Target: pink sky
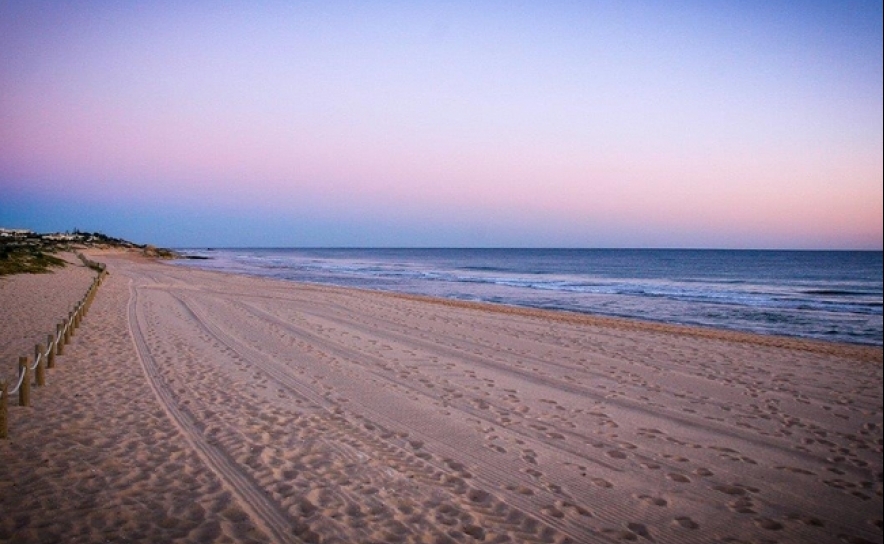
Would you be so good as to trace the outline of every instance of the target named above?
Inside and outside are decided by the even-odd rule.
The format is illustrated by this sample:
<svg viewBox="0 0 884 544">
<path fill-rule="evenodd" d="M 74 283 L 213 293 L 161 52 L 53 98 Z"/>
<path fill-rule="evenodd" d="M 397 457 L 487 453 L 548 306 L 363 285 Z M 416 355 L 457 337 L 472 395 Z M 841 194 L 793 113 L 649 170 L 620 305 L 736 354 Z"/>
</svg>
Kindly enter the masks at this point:
<svg viewBox="0 0 884 544">
<path fill-rule="evenodd" d="M 162 245 L 370 245 L 882 249 L 882 34 L 880 5 L 810 3 L 796 8 L 685 3 L 676 8 L 617 3 L 578 7 L 569 4 L 455 3 L 451 5 L 372 3 L 359 7 L 333 3 L 311 8 L 278 3 L 222 8 L 208 1 L 183 8 L 160 4 L 136 8 L 94 2 L 72 7 L 11 1 L 0 8 L 0 226 L 55 230 L 96 230 Z M 56 211 L 50 218 L 33 210 L 41 200 Z"/>
</svg>

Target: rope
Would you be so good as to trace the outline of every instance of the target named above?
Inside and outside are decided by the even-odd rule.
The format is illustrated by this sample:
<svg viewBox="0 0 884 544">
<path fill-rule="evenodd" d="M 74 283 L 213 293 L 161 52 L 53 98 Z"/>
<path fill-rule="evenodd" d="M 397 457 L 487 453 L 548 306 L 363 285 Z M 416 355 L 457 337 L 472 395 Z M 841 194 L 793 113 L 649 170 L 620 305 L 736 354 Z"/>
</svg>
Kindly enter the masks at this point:
<svg viewBox="0 0 884 544">
<path fill-rule="evenodd" d="M 19 379 L 17 384 L 13 389 L 9 391 L 9 395 L 11 395 L 17 393 L 24 380 L 25 374 L 24 372 L 20 372 L 19 375 Z"/>
<path fill-rule="evenodd" d="M 35 358 L 34 364 L 28 368 L 32 369 L 30 370 L 35 370 L 40 361 L 41 357 L 42 354 L 38 354 Z"/>
</svg>

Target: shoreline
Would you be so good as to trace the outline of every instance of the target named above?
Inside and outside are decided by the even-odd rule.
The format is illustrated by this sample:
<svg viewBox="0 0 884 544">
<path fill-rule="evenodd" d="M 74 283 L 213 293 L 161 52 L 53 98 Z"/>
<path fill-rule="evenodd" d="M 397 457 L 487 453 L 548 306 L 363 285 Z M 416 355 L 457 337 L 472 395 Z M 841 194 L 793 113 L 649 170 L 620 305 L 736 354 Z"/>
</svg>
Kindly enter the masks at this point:
<svg viewBox="0 0 884 544">
<path fill-rule="evenodd" d="M 131 253 L 87 251 L 88 257 L 108 264 L 109 274 L 75 338 L 49 375 L 49 385 L 32 393 L 32 408 L 10 407 L 10 438 L 0 444 L 0 542 L 139 540 L 195 542 L 384 541 L 415 542 L 597 542 L 640 541 L 700 543 L 730 539 L 804 542 L 881 541 L 882 369 L 869 352 L 842 345 L 714 331 L 287 281 L 179 267 Z"/>
<path fill-rule="evenodd" d="M 534 316 L 569 323 L 579 323 L 591 326 L 630 328 L 635 327 L 681 335 L 724 339 L 761 345 L 787 347 L 812 352 L 829 352 L 833 350 L 844 350 L 845 355 L 854 356 L 864 361 L 875 363 L 884 363 L 884 346 L 783 335 L 778 335 L 692 324 L 683 324 L 630 317 L 612 316 L 579 312 L 563 309 L 550 309 L 483 301 L 464 300 L 437 296 L 406 293 L 391 290 L 375 289 L 294 280 L 223 270 L 211 270 L 177 265 L 168 261 L 158 261 L 165 265 L 183 269 L 281 282 L 288 284 L 373 293 L 445 306 L 470 308 L 513 315 Z"/>
<path fill-rule="evenodd" d="M 412 299 L 434 304 L 469 307 L 506 314 L 530 316 L 557 321 L 593 326 L 630 329 L 636 328 L 692 337 L 703 337 L 768 346 L 774 346 L 812 352 L 822 352 L 843 351 L 844 356 L 855 356 L 866 362 L 881 363 L 884 357 L 881 346 L 804 338 L 795 336 L 775 335 L 697 325 L 689 325 L 627 317 L 618 317 L 574 312 L 567 310 L 556 310 L 535 308 L 488 302 L 455 300 L 436 297 L 379 291 L 407 299 Z"/>
<path fill-rule="evenodd" d="M 758 260 L 739 256 L 739 251 L 725 251 L 729 257 L 721 263 L 695 250 L 672 250 L 684 257 L 657 255 L 668 251 L 654 249 L 650 257 L 636 257 L 633 250 L 613 250 L 597 255 L 591 250 L 581 250 L 572 255 L 553 249 L 549 263 L 525 250 L 507 250 L 495 257 L 493 250 L 391 250 L 351 249 L 225 250 L 205 262 L 175 261 L 178 266 L 300 281 L 429 296 L 441 296 L 451 300 L 476 301 L 618 319 L 632 319 L 667 324 L 876 347 L 882 347 L 880 312 L 880 283 L 875 287 L 874 278 L 880 275 L 880 254 L 864 251 L 864 258 L 839 258 L 831 252 L 816 252 L 826 257 L 808 257 L 809 251 L 790 265 L 783 267 L 784 251 L 771 251 L 772 256 Z M 609 267 L 616 266 L 636 267 L 634 272 L 610 272 Z M 553 266 L 562 271 L 562 275 L 552 273 Z M 579 271 L 597 269 L 599 274 Z M 674 261 L 694 264 L 682 266 Z"/>
</svg>

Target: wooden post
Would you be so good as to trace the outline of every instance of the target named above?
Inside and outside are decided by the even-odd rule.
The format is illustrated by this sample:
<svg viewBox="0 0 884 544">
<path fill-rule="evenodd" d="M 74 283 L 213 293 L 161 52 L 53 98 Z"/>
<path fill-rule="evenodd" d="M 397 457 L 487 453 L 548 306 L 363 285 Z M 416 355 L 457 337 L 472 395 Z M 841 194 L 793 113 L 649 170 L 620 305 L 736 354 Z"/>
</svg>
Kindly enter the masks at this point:
<svg viewBox="0 0 884 544">
<path fill-rule="evenodd" d="M 66 336 L 64 332 L 64 328 L 63 324 L 59 323 L 56 329 L 56 339 L 57 337 L 56 346 L 56 355 L 63 355 L 64 351 L 64 346 L 66 342 Z"/>
<path fill-rule="evenodd" d="M 35 361 L 38 361 L 35 371 L 36 372 L 35 377 L 36 385 L 41 387 L 45 385 L 45 377 L 46 359 L 42 344 L 37 344 L 35 347 Z"/>
<path fill-rule="evenodd" d="M 30 379 L 29 358 L 25 356 L 19 357 L 19 368 L 20 374 L 25 373 L 19 389 L 19 406 L 23 406 L 25 407 L 29 406 L 30 398 Z"/>
<path fill-rule="evenodd" d="M 72 332 L 73 324 L 73 312 L 69 312 L 68 318 L 65 322 L 65 344 L 69 344 L 73 331 Z"/>
<path fill-rule="evenodd" d="M 54 338 L 52 334 L 47 334 L 47 359 L 46 363 L 47 368 L 51 369 L 55 367 L 56 346 L 54 344 Z"/>
<path fill-rule="evenodd" d="M 5 382 L 0 382 L 0 439 L 4 439 L 8 438 L 8 384 Z"/>
</svg>

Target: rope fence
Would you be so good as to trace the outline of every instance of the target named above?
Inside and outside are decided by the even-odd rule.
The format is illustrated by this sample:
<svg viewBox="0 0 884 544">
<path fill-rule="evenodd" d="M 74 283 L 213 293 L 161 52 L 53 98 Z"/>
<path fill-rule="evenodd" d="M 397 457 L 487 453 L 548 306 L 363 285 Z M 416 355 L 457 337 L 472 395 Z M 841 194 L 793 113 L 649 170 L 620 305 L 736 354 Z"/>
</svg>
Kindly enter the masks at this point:
<svg viewBox="0 0 884 544">
<path fill-rule="evenodd" d="M 26 407 L 30 405 L 30 396 L 32 383 L 38 387 L 44 386 L 46 382 L 46 369 L 54 368 L 57 356 L 63 355 L 65 345 L 69 344 L 75 331 L 88 311 L 100 285 L 107 275 L 106 265 L 88 259 L 83 254 L 77 253 L 83 264 L 98 273 L 84 296 L 62 322 L 57 324 L 55 333 L 46 335 L 46 344 L 39 343 L 35 345 L 33 363 L 28 356 L 19 356 L 17 384 L 10 388 L 9 381 L 0 381 L 0 439 L 8 439 L 8 408 L 10 396 L 18 394 L 18 405 Z"/>
</svg>

